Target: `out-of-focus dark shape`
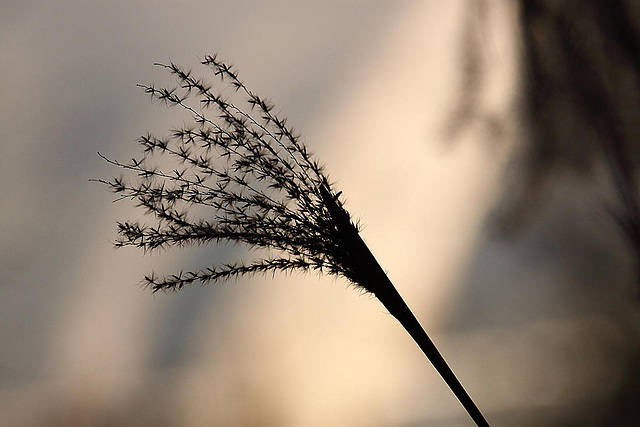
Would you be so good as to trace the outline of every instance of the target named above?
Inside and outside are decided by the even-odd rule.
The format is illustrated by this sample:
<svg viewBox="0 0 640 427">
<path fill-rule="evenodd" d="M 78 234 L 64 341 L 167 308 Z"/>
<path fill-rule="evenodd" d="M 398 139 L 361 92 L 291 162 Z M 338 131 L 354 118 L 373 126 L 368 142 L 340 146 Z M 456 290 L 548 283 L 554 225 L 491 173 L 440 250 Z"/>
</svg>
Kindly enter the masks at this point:
<svg viewBox="0 0 640 427">
<path fill-rule="evenodd" d="M 612 183 L 619 203 L 614 207 L 606 207 L 628 241 L 636 264 L 636 281 L 640 281 L 640 212 L 637 180 L 640 164 L 640 7 L 633 0 L 589 1 L 526 0 L 521 3 L 520 17 L 522 36 L 522 75 L 524 103 L 524 117 L 530 139 L 525 146 L 523 159 L 526 173 L 524 194 L 540 194 L 559 171 L 567 170 L 592 178 L 597 170 L 603 170 Z M 608 409 L 593 423 L 607 425 L 636 425 L 640 420 L 640 412 L 636 405 L 640 390 L 638 384 L 638 349 L 631 346 L 625 380 L 604 408 Z M 527 195 L 521 201 L 521 207 L 528 209 Z"/>
<path fill-rule="evenodd" d="M 597 168 L 604 167 L 615 187 L 621 206 L 610 208 L 613 218 L 632 245 L 635 252 L 640 254 L 640 214 L 637 179 L 640 156 L 640 6 L 629 0 L 598 1 L 590 0 L 581 2 L 546 0 L 525 0 L 520 3 L 519 16 L 521 35 L 521 89 L 518 113 L 525 130 L 520 136 L 517 169 L 524 172 L 520 181 L 515 183 L 506 202 L 507 208 L 500 225 L 501 231 L 508 233 L 515 231 L 535 212 L 541 196 L 559 173 L 569 172 L 583 178 L 589 178 Z M 507 118 L 497 116 L 483 105 L 482 100 L 486 90 L 489 68 L 501 64 L 488 64 L 482 53 L 491 47 L 490 16 L 495 4 L 484 0 L 470 2 L 461 38 L 461 66 L 463 70 L 458 99 L 447 129 L 447 136 L 455 137 L 467 127 L 479 122 L 490 141 L 500 141 Z"/>
<path fill-rule="evenodd" d="M 596 162 L 602 161 L 610 174 L 622 205 L 612 214 L 637 253 L 640 249 L 640 221 L 637 179 L 640 148 L 640 35 L 638 8 L 632 1 L 615 0 L 604 2 L 593 0 L 578 2 L 562 1 L 528 0 L 522 2 L 521 16 L 523 49 L 525 112 L 531 138 L 525 162 L 528 173 L 529 187 L 544 185 L 544 180 L 558 168 L 569 168 L 579 173 L 590 172 Z"/>
<path fill-rule="evenodd" d="M 640 3 L 629 0 L 598 1 L 524 0 L 518 4 L 520 82 L 514 108 L 518 132 L 515 138 L 512 168 L 503 198 L 489 225 L 490 232 L 480 236 L 449 330 L 487 340 L 486 357 L 478 350 L 461 364 L 477 362 L 484 390 L 505 403 L 487 417 L 494 422 L 509 425 L 598 425 L 640 426 L 640 348 L 638 316 L 640 305 L 633 292 L 640 284 L 640 89 Z M 489 118 L 497 118 L 495 129 L 504 128 L 510 118 L 490 115 L 485 102 L 491 75 L 501 66 L 482 53 L 492 48 L 490 15 L 499 2 L 470 2 L 461 39 L 462 81 L 449 137 L 479 123 L 481 131 L 491 129 Z M 485 133 L 493 142 L 504 142 L 500 134 Z"/>
</svg>

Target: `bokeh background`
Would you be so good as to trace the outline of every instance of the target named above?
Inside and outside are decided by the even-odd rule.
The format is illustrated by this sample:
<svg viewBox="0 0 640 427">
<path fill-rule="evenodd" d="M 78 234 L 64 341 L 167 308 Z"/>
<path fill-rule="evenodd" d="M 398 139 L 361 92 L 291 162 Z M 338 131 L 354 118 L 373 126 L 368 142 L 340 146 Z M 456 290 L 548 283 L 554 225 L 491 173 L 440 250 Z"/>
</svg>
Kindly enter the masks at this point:
<svg viewBox="0 0 640 427">
<path fill-rule="evenodd" d="M 122 161 L 138 154 L 134 139 L 148 131 L 167 131 L 181 116 L 149 101 L 135 84 L 172 82 L 153 62 L 171 60 L 198 70 L 198 57 L 215 52 L 234 63 L 248 87 L 269 98 L 300 132 L 347 198 L 347 208 L 365 224 L 364 238 L 492 425 L 634 425 L 638 420 L 638 291 L 633 254 L 608 212 L 617 201 L 610 177 L 599 168 L 587 176 L 555 169 L 533 201 L 510 203 L 536 186 L 524 186 L 519 162 L 531 131 L 522 121 L 525 92 L 518 4 L 504 1 L 180 1 L 101 2 L 4 0 L 0 7 L 0 426 L 98 425 L 209 426 L 466 426 L 472 422 L 408 336 L 379 303 L 337 279 L 301 275 L 251 278 L 205 288 L 193 287 L 172 295 L 154 294 L 136 284 L 152 269 L 160 273 L 252 256 L 240 248 L 193 248 L 146 255 L 132 249 L 114 250 L 115 222 L 138 214 L 127 202 L 111 203 L 113 196 L 91 178 L 109 178 L 120 173 L 97 156 L 97 151 Z"/>
</svg>

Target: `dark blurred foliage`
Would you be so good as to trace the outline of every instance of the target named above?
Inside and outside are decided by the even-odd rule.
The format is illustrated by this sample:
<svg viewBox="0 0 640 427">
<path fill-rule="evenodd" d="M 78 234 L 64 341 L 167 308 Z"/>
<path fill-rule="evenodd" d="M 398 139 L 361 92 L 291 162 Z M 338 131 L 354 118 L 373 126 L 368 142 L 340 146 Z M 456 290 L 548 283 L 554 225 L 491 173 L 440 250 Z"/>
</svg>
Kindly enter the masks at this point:
<svg viewBox="0 0 640 427">
<path fill-rule="evenodd" d="M 527 0 L 521 2 L 520 18 L 522 39 L 522 73 L 524 118 L 530 138 L 524 153 L 526 194 L 537 194 L 536 189 L 543 189 L 556 170 L 567 169 L 592 180 L 597 165 L 602 165 L 613 185 L 619 204 L 609 209 L 620 230 L 627 239 L 636 263 L 636 269 L 640 267 L 640 221 L 637 179 L 640 156 L 640 5 L 633 0 L 585 1 Z M 640 413 L 636 403 L 640 400 L 639 349 L 631 347 L 626 378 L 617 393 L 601 407 L 603 412 L 582 420 L 582 424 L 597 425 L 639 425 Z M 575 411 L 589 414 L 584 406 Z M 633 335 L 637 329 L 632 328 L 628 331 Z M 531 205 L 524 200 L 523 206 Z"/>
<path fill-rule="evenodd" d="M 640 9 L 634 1 L 559 1 L 530 0 L 522 2 L 521 12 L 523 77 L 526 118 L 531 138 L 525 161 L 529 187 L 544 185 L 545 177 L 556 168 L 568 168 L 579 173 L 591 172 L 596 162 L 602 162 L 610 174 L 622 206 L 612 213 L 621 230 L 628 238 L 636 253 L 640 248 L 640 223 L 637 178 L 640 150 Z"/>
<path fill-rule="evenodd" d="M 637 178 L 640 155 L 640 20 L 640 4 L 625 0 L 602 1 L 526 0 L 519 3 L 521 91 L 518 108 L 520 123 L 525 129 L 518 137 L 527 141 L 519 145 L 518 170 L 523 172 L 517 199 L 503 219 L 500 230 L 508 233 L 517 231 L 536 208 L 545 189 L 561 172 L 569 172 L 589 180 L 598 165 L 604 165 L 613 182 L 622 206 L 612 211 L 615 220 L 636 250 L 640 244 L 640 224 Z M 493 115 L 482 106 L 483 89 L 492 65 L 483 60 L 484 44 L 491 43 L 489 30 L 492 1 L 470 2 L 462 37 L 461 62 L 463 77 L 449 132 L 452 137 L 470 125 L 480 122 L 491 140 L 500 141 L 508 118 Z"/>
<path fill-rule="evenodd" d="M 608 213 L 606 218 L 619 233 L 608 237 L 609 243 L 623 240 L 635 264 L 635 277 L 600 276 L 598 286 L 612 294 L 631 280 L 640 285 L 640 206 L 638 182 L 640 163 L 640 3 L 631 0 L 587 1 L 552 0 L 523 0 L 518 4 L 520 88 L 517 97 L 518 132 L 512 173 L 497 214 L 497 232 L 487 240 L 515 240 L 523 236 L 528 239 L 541 222 L 555 221 L 557 234 L 541 238 L 556 242 L 568 236 L 567 230 L 577 230 L 570 216 L 549 220 L 549 196 L 564 178 L 579 182 L 584 189 L 606 182 L 611 193 L 595 208 Z M 640 425 L 640 360 L 637 318 L 639 301 L 625 289 L 623 302 L 591 294 L 594 306 L 626 336 L 623 380 L 612 393 L 594 400 L 578 402 L 546 412 L 542 411 L 489 414 L 489 420 L 504 421 L 506 425 Z M 492 1 L 471 2 L 462 39 L 463 79 L 459 89 L 461 95 L 454 112 L 451 137 L 465 127 L 478 122 L 489 131 L 489 140 L 500 141 L 507 118 L 493 117 L 483 110 L 481 99 L 492 64 L 483 61 L 482 52 L 489 26 Z M 502 310 L 505 302 L 512 305 L 511 311 L 521 313 L 536 301 L 521 301 L 516 297 L 509 300 L 509 287 L 536 286 L 528 295 L 539 295 L 535 320 L 556 319 L 562 316 L 590 316 L 595 312 L 566 311 L 554 309 L 553 292 L 539 288 L 553 285 L 568 307 L 590 292 L 588 280 L 570 288 L 565 284 L 542 279 L 532 282 L 487 285 L 472 277 L 467 299 L 477 301 L 493 291 L 503 299 L 503 304 L 486 302 L 487 307 L 478 309 L 478 303 L 461 303 L 461 318 L 475 318 L 481 327 L 495 327 L 498 315 L 490 313 L 484 322 L 479 315 Z M 609 254 L 582 268 L 589 275 L 616 256 Z M 562 254 L 566 262 L 574 262 L 586 249 L 574 245 L 576 256 Z M 616 245 L 600 242 L 604 254 Z M 600 337 L 598 347 L 607 349 L 606 337 Z M 574 204 L 568 209 L 574 213 L 583 208 Z M 566 207 L 573 204 L 572 198 L 561 201 Z M 539 345 L 553 347 L 553 343 L 541 341 Z M 493 281 L 500 282 L 500 276 L 491 276 Z M 575 359 L 567 368 L 581 363 Z"/>
</svg>

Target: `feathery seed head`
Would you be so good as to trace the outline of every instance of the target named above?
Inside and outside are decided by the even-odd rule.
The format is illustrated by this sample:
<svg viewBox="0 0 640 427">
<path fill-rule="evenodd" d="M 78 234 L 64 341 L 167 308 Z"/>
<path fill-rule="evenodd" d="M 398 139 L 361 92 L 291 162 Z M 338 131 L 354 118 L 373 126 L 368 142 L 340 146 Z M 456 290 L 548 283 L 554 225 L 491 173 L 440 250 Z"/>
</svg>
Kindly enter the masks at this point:
<svg viewBox="0 0 640 427">
<path fill-rule="evenodd" d="M 131 199 L 155 220 L 152 225 L 130 220 L 118 223 L 117 247 L 134 246 L 146 251 L 175 246 L 227 242 L 242 243 L 253 248 L 265 248 L 278 255 L 248 263 L 225 264 L 163 277 L 148 274 L 143 281 L 154 290 L 176 290 L 195 282 L 204 284 L 249 274 L 298 270 L 312 270 L 345 277 L 362 287 L 362 281 L 345 241 L 345 227 L 357 233 L 357 229 L 335 195 L 323 170 L 284 119 L 273 114 L 274 105 L 250 91 L 240 79 L 234 67 L 208 54 L 201 62 L 232 89 L 238 100 L 225 98 L 204 80 L 174 63 L 154 65 L 164 68 L 176 78 L 178 86 L 170 88 L 139 85 L 151 98 L 169 106 L 182 108 L 191 115 L 192 122 L 171 130 L 168 136 L 160 137 L 147 133 L 136 140 L 142 149 L 142 157 L 123 163 L 101 156 L 110 163 L 135 176 L 114 178 L 109 181 L 99 180 L 121 199 Z"/>
</svg>

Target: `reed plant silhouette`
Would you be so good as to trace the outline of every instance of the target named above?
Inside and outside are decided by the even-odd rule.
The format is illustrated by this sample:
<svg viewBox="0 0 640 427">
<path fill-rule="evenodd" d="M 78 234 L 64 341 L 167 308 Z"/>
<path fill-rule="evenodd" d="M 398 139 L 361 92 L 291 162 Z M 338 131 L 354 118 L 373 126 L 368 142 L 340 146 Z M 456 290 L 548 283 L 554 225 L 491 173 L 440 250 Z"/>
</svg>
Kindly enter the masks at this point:
<svg viewBox="0 0 640 427">
<path fill-rule="evenodd" d="M 102 156 L 105 160 L 129 173 L 109 180 L 99 180 L 118 196 L 117 200 L 131 199 L 155 220 L 151 224 L 134 221 L 119 222 L 116 247 L 133 246 L 147 251 L 177 246 L 233 242 L 264 250 L 265 256 L 255 261 L 221 264 L 161 277 L 152 274 L 145 276 L 144 283 L 155 292 L 178 290 L 193 283 L 208 284 L 250 274 L 300 270 L 343 277 L 359 288 L 374 295 L 402 325 L 416 342 L 477 425 L 489 425 L 400 295 L 359 234 L 359 226 L 345 208 L 327 174 L 285 120 L 273 113 L 273 105 L 247 88 L 232 66 L 214 56 L 206 56 L 200 62 L 220 78 L 227 91 L 215 91 L 210 83 L 174 63 L 158 64 L 176 77 L 177 85 L 173 88 L 139 85 L 151 98 L 169 106 L 183 108 L 191 117 L 190 122 L 174 129 L 162 138 L 148 133 L 137 140 L 143 150 L 141 156 L 125 163 Z"/>
</svg>

